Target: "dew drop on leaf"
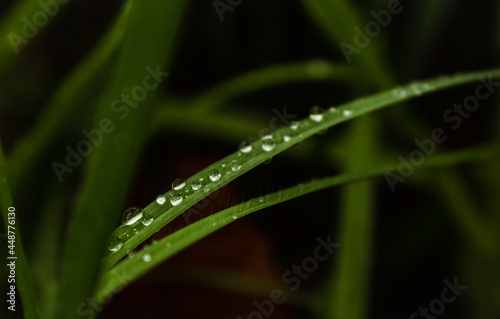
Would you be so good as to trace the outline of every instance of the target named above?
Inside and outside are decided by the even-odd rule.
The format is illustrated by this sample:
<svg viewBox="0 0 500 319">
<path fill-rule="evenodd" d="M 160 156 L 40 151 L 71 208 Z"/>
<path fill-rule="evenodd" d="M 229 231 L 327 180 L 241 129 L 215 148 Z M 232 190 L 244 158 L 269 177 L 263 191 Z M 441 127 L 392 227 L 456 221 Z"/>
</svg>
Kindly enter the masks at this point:
<svg viewBox="0 0 500 319">
<path fill-rule="evenodd" d="M 289 142 L 295 135 L 295 134 L 294 130 L 290 129 L 286 129 L 283 136 L 283 139 L 285 142 Z"/>
<path fill-rule="evenodd" d="M 149 225 L 153 222 L 154 218 L 149 214 L 144 214 L 143 218 L 142 219 L 142 223 L 144 226 L 148 226 Z"/>
<path fill-rule="evenodd" d="M 344 116 L 347 117 L 351 116 L 352 115 L 352 111 L 350 110 L 344 110 L 343 113 Z"/>
<path fill-rule="evenodd" d="M 158 197 L 157 195 L 156 201 L 158 204 L 163 205 L 166 201 L 166 199 L 164 195 L 159 195 Z"/>
<path fill-rule="evenodd" d="M 122 245 L 122 241 L 117 237 L 111 239 L 108 244 L 108 248 L 111 252 L 115 252 L 121 249 Z"/>
<path fill-rule="evenodd" d="M 245 141 L 240 144 L 239 149 L 242 153 L 248 153 L 252 150 L 252 146 L 246 141 Z"/>
<path fill-rule="evenodd" d="M 191 185 L 192 189 L 195 191 L 199 190 L 200 189 L 202 185 L 200 181 L 194 181 Z"/>
<path fill-rule="evenodd" d="M 183 199 L 182 195 L 178 193 L 173 193 L 171 196 L 170 201 L 173 206 L 175 206 L 181 203 Z"/>
<path fill-rule="evenodd" d="M 210 180 L 214 182 L 220 179 L 221 175 L 219 171 L 215 169 L 214 169 L 210 171 L 209 176 Z"/>
<path fill-rule="evenodd" d="M 184 180 L 179 178 L 179 179 L 174 180 L 172 183 L 172 189 L 174 190 L 178 190 L 182 189 L 185 185 L 185 181 Z"/>
<path fill-rule="evenodd" d="M 318 122 L 322 121 L 324 114 L 324 109 L 319 106 L 315 106 L 310 109 L 310 117 L 313 121 Z"/>
<path fill-rule="evenodd" d="M 231 167 L 232 171 L 236 171 L 240 170 L 241 166 L 239 162 L 237 160 L 233 160 L 231 163 Z"/>
<path fill-rule="evenodd" d="M 122 216 L 122 224 L 125 225 L 131 225 L 137 222 L 142 216 L 142 210 L 140 207 L 134 206 L 135 207 L 131 207 L 126 210 L 125 211 Z"/>
<path fill-rule="evenodd" d="M 147 263 L 151 261 L 152 258 L 150 254 L 145 254 L 142 256 L 142 260 Z"/>
<path fill-rule="evenodd" d="M 265 137 L 264 139 L 263 137 L 262 148 L 263 150 L 268 152 L 273 150 L 275 148 L 276 144 L 276 143 L 272 137 Z"/>
<path fill-rule="evenodd" d="M 402 98 L 406 97 L 407 94 L 405 90 L 401 88 L 396 88 L 392 90 L 392 92 L 393 96 L 398 98 Z"/>
</svg>

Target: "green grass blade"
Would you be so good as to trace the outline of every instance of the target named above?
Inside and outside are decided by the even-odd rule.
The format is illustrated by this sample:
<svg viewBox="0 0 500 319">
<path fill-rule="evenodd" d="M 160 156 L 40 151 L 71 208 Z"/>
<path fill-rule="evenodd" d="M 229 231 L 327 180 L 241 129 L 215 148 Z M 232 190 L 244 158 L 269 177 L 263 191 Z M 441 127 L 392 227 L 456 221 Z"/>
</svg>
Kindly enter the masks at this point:
<svg viewBox="0 0 500 319">
<path fill-rule="evenodd" d="M 96 290 L 96 298 L 100 303 L 107 298 L 115 291 L 120 289 L 134 281 L 151 270 L 163 261 L 171 257 L 192 244 L 221 228 L 249 214 L 263 209 L 325 188 L 363 181 L 381 176 L 388 171 L 397 171 L 400 162 L 384 165 L 372 165 L 376 168 L 367 169 L 354 172 L 350 172 L 337 176 L 318 179 L 292 187 L 238 204 L 200 220 L 185 227 L 149 246 L 135 253 L 133 258 L 126 258 L 104 274 Z M 484 147 L 471 149 L 450 154 L 433 156 L 423 163 L 418 169 L 447 167 L 461 163 L 482 160 L 486 160 L 500 156 L 500 149 L 497 144 Z M 146 255 L 151 256 L 151 261 L 143 262 Z"/>
<path fill-rule="evenodd" d="M 370 287 L 371 257 L 373 238 L 372 224 L 374 219 L 373 215 L 375 208 L 373 186 L 371 182 L 363 181 L 364 182 L 347 185 L 343 190 L 339 228 L 340 233 L 337 242 L 341 242 L 344 248 L 338 252 L 338 263 L 331 275 L 327 296 L 329 297 L 324 304 L 328 318 L 346 318 L 359 319 L 366 318 Z M 347 157 L 344 163 L 347 171 L 356 171 L 365 170 L 377 164 L 376 153 L 377 155 L 376 120 L 371 116 L 365 116 L 354 122 L 350 136 L 347 153 Z"/>
<path fill-rule="evenodd" d="M 218 180 L 208 183 L 205 192 L 201 191 L 193 192 L 178 205 L 172 207 L 169 202 L 170 197 L 176 191 L 170 191 L 164 194 L 168 202 L 163 205 L 153 202 L 143 209 L 143 215 L 149 215 L 155 219 L 149 226 L 143 226 L 140 222 L 133 225 L 120 227 L 111 235 L 123 244 L 121 249 L 112 253 L 108 251 L 103 263 L 104 269 L 108 269 L 119 260 L 125 256 L 127 251 L 133 249 L 143 242 L 153 234 L 196 203 L 219 188 L 272 157 L 289 148 L 293 145 L 334 125 L 415 97 L 438 90 L 474 81 L 481 76 L 491 76 L 496 77 L 500 76 L 500 70 L 496 70 L 458 75 L 451 77 L 443 77 L 423 82 L 415 82 L 406 86 L 383 92 L 350 102 L 338 107 L 335 112 L 325 112 L 322 122 L 316 122 L 310 119 L 301 120 L 293 138 L 288 142 L 282 142 L 285 135 L 291 132 L 289 127 L 273 132 L 273 139 L 277 142 L 275 148 L 270 151 L 263 151 L 262 146 L 262 139 L 252 143 L 252 151 L 248 153 L 242 153 L 236 152 L 217 162 L 185 181 L 189 188 L 193 182 L 203 179 L 205 184 L 209 179 L 209 175 L 212 170 L 219 170 L 222 175 Z M 236 171 L 231 171 L 230 165 L 234 161 L 238 161 L 242 168 Z M 345 112 L 350 112 L 347 116 Z"/>
<path fill-rule="evenodd" d="M 16 275 L 16 285 L 21 297 L 25 318 L 30 319 L 39 317 L 35 288 L 33 284 L 24 251 L 22 241 L 22 235 L 21 228 L 19 224 L 19 218 L 9 219 L 9 207 L 15 207 L 11 195 L 10 189 L 8 183 L 8 177 L 6 164 L 1 144 L 0 145 L 0 202 L 3 221 L 5 227 L 5 231 L 8 237 L 5 239 L 10 246 L 9 236 L 15 235 L 14 247 L 13 251 L 14 253 L 13 257 L 18 257 L 14 260 Z M 15 307 L 16 311 L 20 311 L 20 304 L 17 302 Z M 19 216 L 22 212 L 14 211 L 15 216 Z M 4 307 L 10 306 L 10 304 L 4 303 Z M 11 261 L 7 259 L 7 264 Z"/>
<path fill-rule="evenodd" d="M 452 0 L 444 0 L 440 1 L 433 1 L 417 2 L 411 5 L 416 5 L 412 9 L 416 12 L 407 22 L 405 26 L 409 29 L 410 33 L 406 39 L 406 46 L 408 55 L 404 62 L 407 67 L 404 71 L 404 76 L 415 76 L 423 68 L 432 49 L 436 47 L 436 42 L 439 37 L 443 35 L 443 32 L 447 31 L 446 24 L 450 18 L 455 14 L 456 7 Z"/>
<path fill-rule="evenodd" d="M 363 21 L 363 17 L 352 2 L 345 0 L 303 0 L 301 1 L 316 23 L 320 26 L 322 30 L 329 38 L 331 43 L 338 51 L 342 52 L 341 45 L 344 43 L 354 46 L 355 27 L 363 29 L 367 21 Z M 376 39 L 371 39 L 371 42 L 357 54 L 350 55 L 346 61 L 355 65 L 359 65 L 367 69 L 371 82 L 383 88 L 387 88 L 394 83 L 393 76 L 389 71 L 390 70 L 383 56 L 381 47 L 376 41 Z"/>
<path fill-rule="evenodd" d="M 132 1 L 122 47 L 118 55 L 97 113 L 95 127 L 102 127 L 102 121 L 110 121 L 115 129 L 106 132 L 101 141 L 93 150 L 88 159 L 87 174 L 67 232 L 63 260 L 59 318 L 72 318 L 77 316 L 79 308 L 91 294 L 97 279 L 99 266 L 108 234 L 117 222 L 137 158 L 145 140 L 154 93 L 158 86 L 164 79 L 165 74 L 156 74 L 154 79 L 150 73 L 165 72 L 166 63 L 171 57 L 175 38 L 187 1 L 181 0 L 168 1 L 152 0 Z M 115 112 L 111 105 L 124 94 L 130 94 L 135 87 L 148 88 L 146 96 L 135 108 L 131 109 L 128 116 Z M 152 84 L 153 80 L 157 85 Z"/>
<path fill-rule="evenodd" d="M 2 74 L 9 65 L 11 65 L 17 54 L 22 52 L 32 39 L 27 34 L 23 34 L 23 28 L 26 23 L 25 19 L 32 23 L 32 17 L 38 12 L 44 12 L 39 3 L 39 1 L 26 0 L 14 2 L 12 9 L 1 19 L 3 20 L 0 26 L 0 38 L 2 39 L 0 45 L 0 74 Z M 43 29 L 46 25 L 40 28 L 35 26 L 37 31 L 34 36 L 43 31 Z M 66 5 L 59 5 L 59 11 L 63 9 Z M 52 18 L 48 17 L 47 23 L 51 22 Z M 24 39 L 19 42 L 20 37 Z"/>
<path fill-rule="evenodd" d="M 471 191 L 465 184 L 458 173 L 451 170 L 446 170 L 436 175 L 437 183 L 443 191 L 441 191 L 443 197 L 453 213 L 453 218 L 456 223 L 458 228 L 477 250 L 484 254 L 488 258 L 494 258 L 498 253 L 498 249 L 490 243 L 498 241 L 498 235 L 496 225 L 487 218 L 483 217 L 481 207 L 471 197 Z"/>
<path fill-rule="evenodd" d="M 110 29 L 103 37 L 96 48 L 63 83 L 50 100 L 46 109 L 32 130 L 22 140 L 8 160 L 12 167 L 12 188 L 15 193 L 20 186 L 26 182 L 28 177 L 32 175 L 35 166 L 42 155 L 58 137 L 71 128 L 72 122 L 66 119 L 81 116 L 82 110 L 87 112 L 94 109 L 89 107 L 81 108 L 81 104 L 91 92 L 96 92 L 98 81 L 96 80 L 100 74 L 104 73 L 104 66 L 121 41 L 124 32 L 124 28 L 128 15 L 129 2 L 127 2 Z"/>
<path fill-rule="evenodd" d="M 37 266 L 32 269 L 33 278 L 39 297 L 39 307 L 42 311 L 42 318 L 54 318 L 57 307 L 58 299 L 58 291 L 60 286 L 61 246 L 60 242 L 64 227 L 65 200 L 71 196 L 70 189 L 61 189 L 54 185 L 48 194 L 45 203 L 41 204 L 39 210 L 41 216 L 40 221 L 33 235 L 33 246 L 28 254 L 31 263 Z"/>
<path fill-rule="evenodd" d="M 216 107 L 220 107 L 233 98 L 268 87 L 298 82 L 311 81 L 318 81 L 333 80 L 338 82 L 359 83 L 364 81 L 363 76 L 355 69 L 344 64 L 338 64 L 320 60 L 310 62 L 280 65 L 274 65 L 244 74 L 223 83 L 209 90 L 189 103 L 193 105 L 198 111 L 203 112 L 213 111 Z"/>
</svg>

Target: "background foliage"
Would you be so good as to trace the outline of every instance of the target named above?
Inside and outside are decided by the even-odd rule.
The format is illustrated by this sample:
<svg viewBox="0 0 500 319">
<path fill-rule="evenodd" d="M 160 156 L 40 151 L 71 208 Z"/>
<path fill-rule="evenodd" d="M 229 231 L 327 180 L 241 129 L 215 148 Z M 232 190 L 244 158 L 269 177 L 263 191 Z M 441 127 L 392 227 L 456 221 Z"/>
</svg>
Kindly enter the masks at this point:
<svg viewBox="0 0 500 319">
<path fill-rule="evenodd" d="M 237 150 L 240 141 L 257 139 L 260 130 L 268 128 L 278 112 L 295 115 L 297 120 L 307 117 L 312 106 L 319 105 L 326 109 L 415 80 L 492 68 L 497 65 L 499 32 L 496 20 L 500 10 L 494 0 L 478 4 L 465 1 L 426 1 L 400 2 L 404 8 L 348 65 L 338 44 L 353 43 L 354 27 L 363 28 L 374 17 L 369 13 L 387 8 L 388 1 L 243 1 L 225 14 L 222 22 L 211 1 L 82 2 L 77 0 L 61 6 L 59 11 L 16 55 L 7 39 L 8 33 L 21 28 L 23 16 L 31 16 L 40 10 L 38 2 L 2 1 L 0 64 L 0 132 L 9 187 L 2 180 L 1 211 L 14 202 L 28 266 L 17 269 L 26 318 L 114 317 L 245 318 L 254 310 L 253 299 L 267 299 L 274 288 L 289 289 L 281 279 L 283 273 L 312 254 L 318 237 L 332 236 L 342 246 L 273 312 L 274 318 L 405 318 L 440 296 L 445 278 L 469 286 L 454 304 L 447 305 L 443 316 L 457 318 L 496 318 L 499 314 L 500 284 L 498 251 L 500 168 L 495 147 L 477 148 L 498 143 L 500 118 L 497 95 L 488 99 L 455 131 L 443 121 L 443 113 L 475 92 L 476 82 L 402 102 L 394 107 L 337 125 L 324 134 L 313 136 L 228 184 L 196 214 L 191 211 L 192 222 L 245 201 L 295 186 L 278 196 L 287 197 L 297 191 L 297 198 L 274 206 L 271 195 L 258 213 L 239 219 L 191 246 L 191 237 L 207 235 L 194 226 L 178 239 L 190 247 L 156 267 L 113 298 L 109 304 L 83 315 L 78 309 L 92 309 L 87 300 L 108 277 L 100 278 L 100 262 L 110 232 L 119 225 L 121 212 L 129 206 L 146 207 L 177 178 L 187 178 Z M 111 115 L 109 104 L 143 79 L 145 67 L 158 65 L 170 76 L 127 117 L 75 170 L 59 182 L 51 166 L 54 161 L 64 162 L 68 145 L 74 148 L 83 138 L 82 129 L 91 130 L 103 118 Z M 430 138 L 433 128 L 443 127 L 449 137 L 393 194 L 381 174 L 415 149 L 414 139 Z M 179 216 L 140 246 L 155 249 L 152 243 L 186 226 L 185 219 Z M 314 191 L 315 180 L 344 173 L 351 185 Z M 223 214 L 247 214 L 243 204 Z M 442 155 L 467 149 L 458 158 Z M 6 240 L 1 237 L 2 256 L 6 255 Z M 256 200 L 248 202 L 250 208 L 260 209 Z M 206 220 L 207 225 L 224 220 L 216 218 Z M 1 267 L 2 278 L 6 278 L 6 267 Z M 13 315 L 1 306 L 8 319 Z"/>
</svg>

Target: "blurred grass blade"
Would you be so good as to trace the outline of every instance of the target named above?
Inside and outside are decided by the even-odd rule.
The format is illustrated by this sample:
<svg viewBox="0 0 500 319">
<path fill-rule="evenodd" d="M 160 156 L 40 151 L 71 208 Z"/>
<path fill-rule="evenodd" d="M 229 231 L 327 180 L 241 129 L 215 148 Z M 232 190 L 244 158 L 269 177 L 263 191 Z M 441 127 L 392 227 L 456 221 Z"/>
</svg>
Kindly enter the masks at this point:
<svg viewBox="0 0 500 319">
<path fill-rule="evenodd" d="M 25 318 L 30 319 L 39 317 L 35 288 L 32 281 L 24 251 L 22 241 L 22 234 L 18 216 L 22 213 L 14 210 L 15 218 L 10 220 L 15 224 L 9 223 L 9 207 L 15 208 L 11 195 L 8 183 L 7 169 L 1 143 L 0 144 L 0 207 L 7 237 L 5 240 L 10 245 L 15 246 L 12 250 L 14 253 L 13 257 L 18 257 L 12 262 L 15 262 L 16 280 L 15 284 L 20 295 Z M 20 311 L 20 306 L 17 302 L 15 306 L 16 311 Z M 2 307 L 11 306 L 6 301 Z M 15 236 L 13 242 L 10 241 L 10 236 Z M 7 264 L 12 261 L 7 259 Z M 11 249 L 9 246 L 9 253 Z"/>
<path fill-rule="evenodd" d="M 451 170 L 446 170 L 436 175 L 437 184 L 446 191 L 441 191 L 442 196 L 453 215 L 453 219 L 464 236 L 472 243 L 474 247 L 488 258 L 493 258 L 498 255 L 498 248 L 490 244 L 498 241 L 499 237 L 497 231 L 496 224 L 484 217 L 481 207 L 471 196 L 472 192 L 468 188 L 463 180 L 459 178 L 458 173 Z"/>
<path fill-rule="evenodd" d="M 59 318 L 73 318 L 82 313 L 81 308 L 91 294 L 97 279 L 99 266 L 108 235 L 118 220 L 137 158 L 145 140 L 154 93 L 167 74 L 164 69 L 172 54 L 173 44 L 187 1 L 181 0 L 166 1 L 156 0 L 132 1 L 123 42 L 99 105 L 94 128 L 102 128 L 105 121 L 106 132 L 94 148 L 88 159 L 87 174 L 67 232 L 63 260 Z M 135 88 L 142 88 L 146 93 L 141 102 L 133 108 L 125 107 L 130 113 L 126 115 L 122 113 L 124 102 L 120 105 L 119 114 L 112 106 L 124 94 L 129 94 Z"/>
<path fill-rule="evenodd" d="M 423 68 L 432 48 L 436 48 L 436 41 L 447 31 L 448 20 L 456 14 L 457 5 L 451 0 L 445 0 L 437 1 L 430 0 L 426 1 L 421 1 L 413 3 L 414 8 L 411 10 L 416 13 L 406 20 L 406 26 L 411 33 L 406 37 L 404 46 L 407 58 L 404 61 L 405 67 L 402 71 L 404 76 L 418 76 Z"/>
<path fill-rule="evenodd" d="M 108 251 L 106 257 L 103 261 L 103 266 L 106 270 L 125 256 L 127 251 L 135 248 L 160 229 L 209 194 L 260 164 L 294 145 L 336 124 L 350 120 L 408 99 L 416 97 L 438 90 L 470 82 L 476 81 L 478 77 L 484 77 L 489 76 L 496 77 L 500 76 L 500 70 L 480 72 L 458 75 L 451 77 L 442 77 L 432 80 L 421 82 L 414 82 L 409 85 L 373 95 L 339 106 L 335 112 L 326 112 L 321 122 L 316 122 L 311 119 L 304 119 L 299 122 L 298 128 L 294 131 L 287 127 L 273 132 L 273 140 L 277 141 L 275 147 L 268 151 L 264 151 L 262 138 L 252 144 L 252 151 L 247 153 L 236 152 L 213 164 L 185 181 L 189 188 L 193 182 L 201 180 L 209 181 L 204 190 L 191 193 L 176 206 L 171 206 L 169 200 L 176 191 L 170 191 L 164 194 L 167 203 L 163 205 L 153 202 L 143 209 L 143 215 L 150 215 L 155 220 L 147 227 L 138 222 L 132 226 L 122 226 L 115 230 L 111 236 L 121 243 L 121 249 L 112 253 Z M 209 177 L 215 169 L 222 175 L 211 183 Z M 237 170 L 231 171 L 230 165 L 235 161 L 240 165 Z M 282 142 L 286 134 L 294 134 L 289 142 Z"/>
<path fill-rule="evenodd" d="M 338 64 L 320 60 L 310 62 L 280 65 L 275 65 L 247 73 L 231 79 L 211 89 L 197 97 L 191 103 L 199 112 L 205 112 L 212 111 L 234 98 L 257 90 L 274 86 L 306 81 L 322 81 L 329 80 L 354 84 L 366 81 L 358 70 L 344 64 Z"/>
<path fill-rule="evenodd" d="M 25 33 L 22 32 L 26 25 L 26 19 L 32 24 L 32 17 L 39 12 L 44 12 L 40 5 L 40 1 L 24 0 L 13 2 L 12 9 L 2 17 L 2 22 L 0 26 L 0 38 L 2 39 L 0 45 L 0 75 L 11 65 L 17 54 L 21 53 L 31 40 L 39 34 L 46 25 L 40 28 L 35 25 L 35 30 L 30 30 L 35 33 L 31 38 Z M 66 4 L 58 5 L 59 13 Z M 54 19 L 49 16 L 47 24 L 51 22 Z"/>
<path fill-rule="evenodd" d="M 163 261 L 173 256 L 182 250 L 221 228 L 249 214 L 263 209 L 325 188 L 352 183 L 383 176 L 386 172 L 398 170 L 399 162 L 386 165 L 374 165 L 369 169 L 347 173 L 337 176 L 318 179 L 263 196 L 262 201 L 256 198 L 228 208 L 189 225 L 145 248 L 135 253 L 133 258 L 126 258 L 104 274 L 97 287 L 95 296 L 99 303 L 110 297 L 113 292 L 124 287 L 150 271 Z M 449 154 L 433 156 L 424 162 L 418 169 L 447 167 L 461 163 L 482 160 L 486 160 L 500 156 L 500 148 L 497 144 L 484 147 L 471 149 Z M 150 261 L 144 263 L 145 258 Z"/>
<path fill-rule="evenodd" d="M 372 182 L 365 181 L 356 183 L 344 187 L 341 202 L 338 242 L 342 243 L 344 249 L 339 250 L 334 271 L 330 273 L 330 282 L 327 288 L 326 299 L 323 306 L 328 318 L 342 318 L 361 319 L 367 317 L 370 286 L 370 275 L 372 268 L 373 230 L 372 231 L 375 209 L 374 188 Z M 347 156 L 344 162 L 345 169 L 349 172 L 362 171 L 377 165 L 377 135 L 376 118 L 369 114 L 353 122 L 347 146 Z"/>
<path fill-rule="evenodd" d="M 115 22 L 110 29 L 103 37 L 96 48 L 63 83 L 50 100 L 46 109 L 31 131 L 22 140 L 9 159 L 12 169 L 12 188 L 15 194 L 19 188 L 32 174 L 35 167 L 42 155 L 59 136 L 63 135 L 68 129 L 72 129 L 72 122 L 66 119 L 83 116 L 82 112 L 88 112 L 94 109 L 90 107 L 79 107 L 82 103 L 88 99 L 89 94 L 97 91 L 99 75 L 104 75 L 105 66 L 111 55 L 115 51 L 123 36 L 125 23 L 127 19 L 130 2 L 125 3 Z"/>
<path fill-rule="evenodd" d="M 332 44 L 336 50 L 342 52 L 341 44 L 354 45 L 355 28 L 359 28 L 364 29 L 365 21 L 353 3 L 346 0 L 301 0 L 303 4 L 315 21 L 326 35 L 330 38 Z M 394 84 L 393 77 L 382 53 L 381 46 L 377 43 L 376 39 L 372 39 L 365 48 L 361 49 L 360 53 L 344 57 L 349 64 L 351 61 L 356 65 L 360 65 L 368 70 L 371 82 L 382 88 L 386 88 Z"/>
<path fill-rule="evenodd" d="M 40 222 L 37 226 L 36 230 L 32 235 L 32 240 L 33 246 L 28 253 L 28 257 L 33 265 L 38 265 L 32 269 L 33 278 L 39 298 L 39 307 L 42 311 L 42 318 L 54 318 L 57 309 L 58 297 L 58 290 L 60 286 L 61 246 L 60 240 L 64 229 L 64 221 L 65 205 L 66 199 L 71 197 L 71 189 L 67 188 L 63 189 L 57 185 L 52 185 L 44 203 L 40 205 L 39 210 L 41 217 Z"/>
</svg>

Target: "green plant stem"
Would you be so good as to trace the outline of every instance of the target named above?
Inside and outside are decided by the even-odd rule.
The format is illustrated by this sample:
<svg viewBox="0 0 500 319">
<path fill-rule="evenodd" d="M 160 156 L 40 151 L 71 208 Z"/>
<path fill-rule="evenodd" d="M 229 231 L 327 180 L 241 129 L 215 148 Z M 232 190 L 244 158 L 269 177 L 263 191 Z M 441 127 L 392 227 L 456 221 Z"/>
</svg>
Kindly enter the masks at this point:
<svg viewBox="0 0 500 319">
<path fill-rule="evenodd" d="M 15 284 L 20 295 L 23 307 L 25 318 L 30 319 L 35 318 L 39 318 L 39 314 L 35 288 L 33 284 L 27 260 L 25 256 L 23 245 L 22 228 L 17 217 L 22 213 L 18 211 L 14 211 L 15 215 L 13 219 L 9 219 L 9 207 L 15 207 L 12 199 L 10 189 L 8 183 L 8 172 L 1 144 L 0 142 L 0 202 L 3 221 L 7 238 L 5 239 L 9 245 L 9 252 L 12 257 L 16 257 L 16 259 L 7 261 L 7 265 L 11 262 L 15 262 Z M 16 310 L 20 311 L 20 305 L 16 304 Z M 6 303 L 4 307 L 11 306 Z"/>
<path fill-rule="evenodd" d="M 337 176 L 318 179 L 263 196 L 261 201 L 256 198 L 231 207 L 189 225 L 163 238 L 156 243 L 136 252 L 133 258 L 126 258 L 104 273 L 94 294 L 99 303 L 110 297 L 114 291 L 119 290 L 128 285 L 150 271 L 165 260 L 208 235 L 246 215 L 263 209 L 325 188 L 363 181 L 384 175 L 387 172 L 398 170 L 399 162 L 386 165 L 378 165 L 372 169 L 346 173 Z M 447 167 L 461 163 L 489 159 L 500 156 L 500 149 L 497 144 L 485 147 L 472 149 L 445 155 L 437 155 L 427 160 L 421 165 L 419 169 Z M 145 255 L 151 256 L 151 260 L 147 262 L 142 261 Z"/>
<path fill-rule="evenodd" d="M 130 94 L 132 89 L 139 87 L 148 88 L 145 83 L 147 74 L 154 72 L 165 72 L 165 68 L 172 55 L 174 41 L 187 1 L 181 0 L 166 1 L 156 0 L 132 1 L 123 42 L 99 105 L 94 127 L 101 127 L 103 120 L 111 121 L 114 129 L 107 134 L 89 156 L 86 177 L 67 232 L 63 257 L 62 278 L 58 318 L 73 318 L 80 314 L 93 290 L 98 276 L 99 263 L 106 245 L 106 239 L 119 217 L 136 161 L 143 146 L 147 132 L 151 107 L 155 92 L 163 80 L 160 73 L 156 74 L 157 80 L 150 74 L 148 92 L 140 104 L 130 111 L 129 116 L 118 118 L 111 105 L 124 94 Z M 153 79 L 157 86 L 150 86 Z"/>
<path fill-rule="evenodd" d="M 49 101 L 46 109 L 31 131 L 22 139 L 10 157 L 9 162 L 12 167 L 13 191 L 17 192 L 33 173 L 37 163 L 43 154 L 57 138 L 72 128 L 69 118 L 81 116 L 82 110 L 89 112 L 94 108 L 80 108 L 81 103 L 86 100 L 90 92 L 96 92 L 98 83 L 97 78 L 105 73 L 103 67 L 117 47 L 123 36 L 125 24 L 127 20 L 130 1 L 124 6 L 110 29 L 103 37 L 96 48 L 68 77 Z"/>
<path fill-rule="evenodd" d="M 272 157 L 300 142 L 334 125 L 350 120 L 408 99 L 449 87 L 474 81 L 478 76 L 485 75 L 500 76 L 500 70 L 482 72 L 457 75 L 453 77 L 445 77 L 423 82 L 415 82 L 405 87 L 398 88 L 397 92 L 391 90 L 383 92 L 339 106 L 336 112 L 328 112 L 324 114 L 322 122 L 315 122 L 310 119 L 301 120 L 293 138 L 290 142 L 282 143 L 284 135 L 288 132 L 289 128 L 280 129 L 273 133 L 273 137 L 277 142 L 275 147 L 269 151 L 264 151 L 262 147 L 263 140 L 258 140 L 252 144 L 253 151 L 247 154 L 234 153 L 194 175 L 185 181 L 187 185 L 202 178 L 207 179 L 211 170 L 221 169 L 222 163 L 230 163 L 235 160 L 241 162 L 241 169 L 230 173 L 210 184 L 206 192 L 195 192 L 176 206 L 165 205 L 163 206 L 154 202 L 144 208 L 143 214 L 149 214 L 154 218 L 154 222 L 146 228 L 142 224 L 131 226 L 121 227 L 111 235 L 123 243 L 122 249 L 112 254 L 108 251 L 103 262 L 103 269 L 107 269 L 126 255 L 126 251 L 135 248 L 154 233 L 199 201 L 229 182 Z M 168 200 L 174 192 L 170 191 L 164 195 Z M 344 111 L 348 111 L 350 115 L 344 115 Z M 417 92 L 413 89 L 416 87 L 420 88 Z"/>
</svg>

